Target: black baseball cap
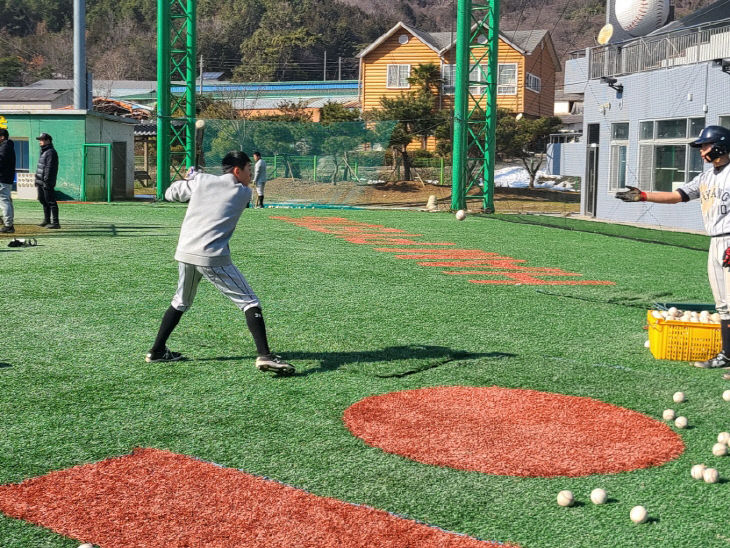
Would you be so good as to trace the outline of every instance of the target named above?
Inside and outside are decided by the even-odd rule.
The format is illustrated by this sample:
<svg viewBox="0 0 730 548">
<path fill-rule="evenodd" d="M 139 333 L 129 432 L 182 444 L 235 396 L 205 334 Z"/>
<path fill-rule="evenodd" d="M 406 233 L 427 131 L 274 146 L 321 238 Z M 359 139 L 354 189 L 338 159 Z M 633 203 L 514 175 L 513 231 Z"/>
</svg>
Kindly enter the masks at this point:
<svg viewBox="0 0 730 548">
<path fill-rule="evenodd" d="M 36 136 L 36 140 L 45 140 L 52 141 L 52 139 L 51 135 L 48 134 L 44 132 L 45 133 L 41 133 L 37 138 Z"/>
</svg>

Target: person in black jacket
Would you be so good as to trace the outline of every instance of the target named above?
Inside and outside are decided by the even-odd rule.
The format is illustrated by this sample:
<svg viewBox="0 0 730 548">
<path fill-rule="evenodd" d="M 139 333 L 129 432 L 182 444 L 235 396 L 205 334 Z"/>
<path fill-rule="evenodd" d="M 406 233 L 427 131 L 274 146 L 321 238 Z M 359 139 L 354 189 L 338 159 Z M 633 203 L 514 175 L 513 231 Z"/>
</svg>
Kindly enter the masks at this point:
<svg viewBox="0 0 730 548">
<path fill-rule="evenodd" d="M 58 155 L 52 143 L 52 137 L 46 133 L 41 133 L 41 135 L 35 138 L 39 141 L 41 152 L 37 166 L 35 177 L 35 184 L 37 188 L 38 201 L 42 204 L 44 212 L 44 221 L 39 226 L 51 229 L 59 229 L 58 206 L 56 201 L 55 190 L 58 168 Z"/>
<path fill-rule="evenodd" d="M 14 233 L 14 210 L 11 195 L 12 185 L 14 181 L 16 168 L 16 158 L 13 141 L 9 139 L 9 134 L 6 128 L 0 128 L 0 212 L 4 225 L 0 230 L 0 233 Z"/>
</svg>

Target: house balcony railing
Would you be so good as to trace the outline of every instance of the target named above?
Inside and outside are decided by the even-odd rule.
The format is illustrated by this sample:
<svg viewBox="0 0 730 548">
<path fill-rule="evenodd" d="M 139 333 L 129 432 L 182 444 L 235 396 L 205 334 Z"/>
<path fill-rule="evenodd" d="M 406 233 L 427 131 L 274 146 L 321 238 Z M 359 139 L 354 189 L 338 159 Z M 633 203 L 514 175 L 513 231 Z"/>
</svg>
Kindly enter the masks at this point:
<svg viewBox="0 0 730 548">
<path fill-rule="evenodd" d="M 656 36 L 650 36 L 620 43 L 591 48 L 589 56 L 589 80 L 607 76 L 618 76 L 640 72 L 711 61 L 730 57 L 730 22 L 712 27 L 698 27 L 691 29 L 684 29 Z M 577 59 L 585 56 L 585 52 L 575 52 L 570 58 Z"/>
</svg>

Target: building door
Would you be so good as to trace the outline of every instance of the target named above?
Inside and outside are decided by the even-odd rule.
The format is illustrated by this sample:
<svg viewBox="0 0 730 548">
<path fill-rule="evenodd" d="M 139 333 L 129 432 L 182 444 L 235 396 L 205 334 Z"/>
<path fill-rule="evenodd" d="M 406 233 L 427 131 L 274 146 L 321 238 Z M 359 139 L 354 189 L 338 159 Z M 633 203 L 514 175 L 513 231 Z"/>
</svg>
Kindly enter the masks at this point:
<svg viewBox="0 0 730 548">
<path fill-rule="evenodd" d="M 596 205 L 598 180 L 599 142 L 600 128 L 599 124 L 588 124 L 587 131 L 588 136 L 586 166 L 584 214 L 593 217 L 596 215 Z"/>
<path fill-rule="evenodd" d="M 127 184 L 127 155 L 126 142 L 120 142 L 116 141 L 112 143 L 112 200 L 123 200 L 128 198 L 126 186 Z"/>
</svg>

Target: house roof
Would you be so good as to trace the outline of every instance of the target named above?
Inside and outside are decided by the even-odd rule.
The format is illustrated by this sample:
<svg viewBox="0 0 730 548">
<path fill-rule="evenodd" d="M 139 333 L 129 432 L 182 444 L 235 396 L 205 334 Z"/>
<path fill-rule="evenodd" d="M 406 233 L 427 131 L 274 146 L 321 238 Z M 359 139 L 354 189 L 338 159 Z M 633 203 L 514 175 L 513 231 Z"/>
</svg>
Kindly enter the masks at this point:
<svg viewBox="0 0 730 548">
<path fill-rule="evenodd" d="M 399 30 L 405 30 L 417 38 L 440 56 L 453 47 L 456 43 L 456 34 L 451 32 L 429 32 L 414 28 L 402 22 L 399 22 L 358 54 L 358 57 L 363 58 L 378 47 Z M 541 29 L 528 30 L 500 31 L 499 38 L 522 54 L 529 55 L 549 36 L 549 31 Z M 548 42 L 551 55 L 556 67 L 560 66 L 559 58 L 550 39 Z M 720 0 L 729 2 L 730 0 Z"/>
<path fill-rule="evenodd" d="M 14 88 L 6 88 L 0 89 L 0 100 L 5 101 L 14 101 L 28 103 L 32 103 L 53 101 L 64 95 L 69 93 L 69 90 L 57 88 L 51 89 L 34 89 L 27 87 L 18 87 Z"/>
</svg>

